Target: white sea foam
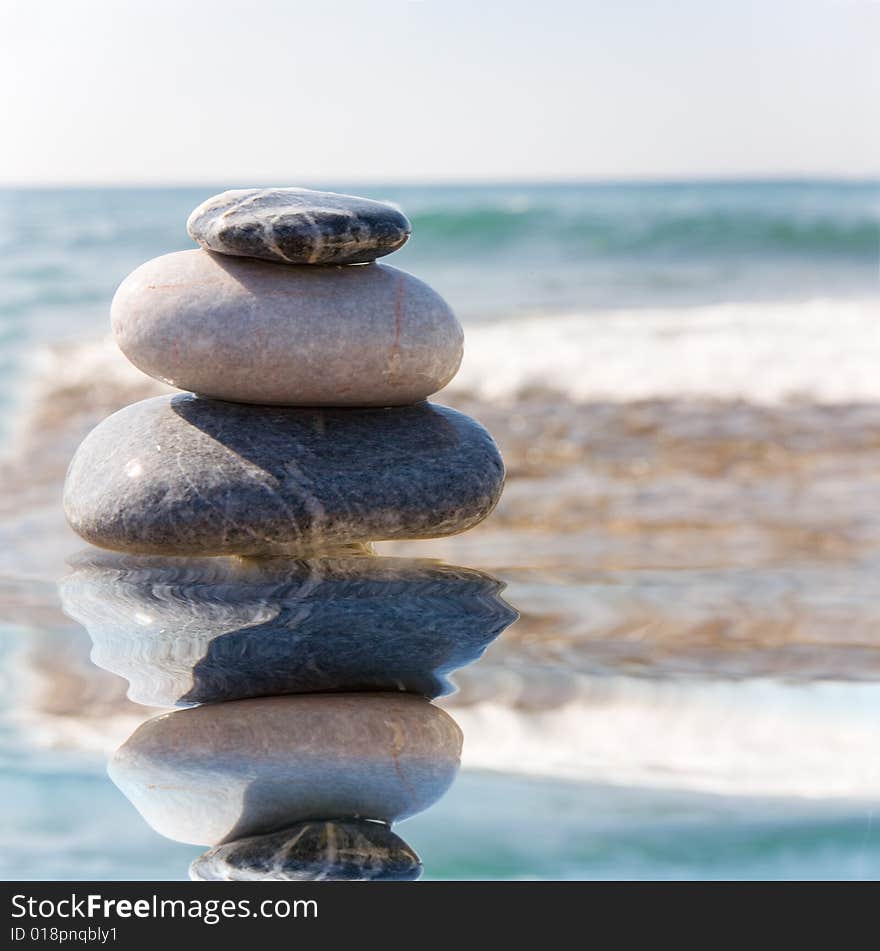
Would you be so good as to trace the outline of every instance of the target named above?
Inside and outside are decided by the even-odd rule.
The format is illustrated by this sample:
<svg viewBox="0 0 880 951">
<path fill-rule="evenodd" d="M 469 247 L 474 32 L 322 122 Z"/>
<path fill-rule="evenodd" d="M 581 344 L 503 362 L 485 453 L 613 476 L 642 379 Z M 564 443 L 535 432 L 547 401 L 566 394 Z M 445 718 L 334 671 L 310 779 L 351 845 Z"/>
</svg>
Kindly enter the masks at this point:
<svg viewBox="0 0 880 951">
<path fill-rule="evenodd" d="M 467 391 L 486 399 L 505 399 L 533 387 L 557 389 L 576 401 L 624 401 L 681 397 L 775 403 L 800 398 L 833 403 L 880 401 L 880 298 L 777 302 L 730 303 L 693 308 L 621 311 L 536 317 L 467 326 L 464 364 L 458 376 L 443 394 L 451 397 Z"/>
<path fill-rule="evenodd" d="M 873 684 L 825 684 L 797 685 L 758 680 L 735 683 L 707 683 L 585 678 L 580 698 L 550 710 L 524 710 L 494 700 L 450 710 L 464 732 L 463 766 L 538 776 L 547 776 L 633 787 L 667 789 L 738 796 L 771 796 L 880 802 L 880 686 Z"/>
<path fill-rule="evenodd" d="M 624 310 L 512 318 L 487 323 L 469 322 L 466 327 L 465 358 L 458 374 L 438 398 L 451 403 L 466 393 L 487 400 L 507 400 L 531 389 L 556 390 L 576 402 L 602 401 L 621 402 L 673 398 L 739 400 L 772 405 L 798 399 L 831 404 L 880 401 L 880 298 L 731 303 L 689 308 Z M 48 392 L 68 394 L 84 385 L 134 392 L 133 399 L 170 390 L 146 377 L 127 363 L 109 336 L 69 347 L 34 352 L 19 406 L 25 411 Z"/>
</svg>

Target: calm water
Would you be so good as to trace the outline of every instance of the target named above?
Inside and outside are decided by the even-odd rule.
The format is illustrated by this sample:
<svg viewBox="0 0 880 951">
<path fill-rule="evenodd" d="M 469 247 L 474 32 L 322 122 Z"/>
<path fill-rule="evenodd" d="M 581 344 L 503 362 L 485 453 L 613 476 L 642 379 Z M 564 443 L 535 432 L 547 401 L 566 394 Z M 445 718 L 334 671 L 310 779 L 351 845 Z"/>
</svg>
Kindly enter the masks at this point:
<svg viewBox="0 0 880 951">
<path fill-rule="evenodd" d="M 459 539 L 384 547 L 385 555 L 440 557 L 506 582 L 504 597 L 523 615 L 502 634 L 492 611 L 445 595 L 433 600 L 409 586 L 362 601 L 333 594 L 309 613 L 329 630 L 351 629 L 396 604 L 406 617 L 442 617 L 434 645 L 456 656 L 440 670 L 401 672 L 409 684 L 457 682 L 460 691 L 438 699 L 464 733 L 463 770 L 444 797 L 396 829 L 421 854 L 427 878 L 880 878 L 875 810 L 880 798 L 880 617 L 875 580 L 880 558 L 880 334 L 877 323 L 880 184 L 776 183 L 627 186 L 357 187 L 356 192 L 399 202 L 414 222 L 413 239 L 392 261 L 437 286 L 461 316 L 468 336 L 468 361 L 447 400 L 480 418 L 497 437 L 510 471 L 504 500 L 487 524 Z M 172 704 L 171 688 L 230 684 L 222 664 L 249 646 L 229 634 L 299 617 L 297 585 L 211 593 L 163 576 L 146 611 L 138 586 L 89 593 L 65 618 L 57 585 L 68 558 L 83 546 L 64 529 L 58 497 L 65 463 L 84 430 L 115 407 L 147 394 L 97 350 L 78 347 L 106 334 L 110 298 L 121 277 L 149 257 L 191 246 L 183 226 L 191 208 L 218 188 L 0 192 L 0 408 L 8 456 L 0 504 L 0 634 L 4 707 L 0 735 L 0 875 L 7 878 L 181 878 L 201 849 L 156 834 L 106 774 L 107 758 L 153 711 L 129 701 Z M 39 355 L 48 343 L 73 344 L 47 365 Z M 454 621 L 456 610 L 488 624 L 483 633 Z M 41 372 L 37 395 L 21 386 Z M 159 617 L 162 637 L 142 637 Z M 466 650 L 452 636 L 469 630 Z"/>
<path fill-rule="evenodd" d="M 745 299 L 808 298 L 817 294 L 876 292 L 880 243 L 880 184 L 770 183 L 762 184 L 592 185 L 425 187 L 358 186 L 358 193 L 399 203 L 413 220 L 413 237 L 393 262 L 422 276 L 444 294 L 466 321 L 528 313 L 550 313 L 636 306 L 682 305 Z M 109 301 L 119 281 L 138 264 L 160 253 L 193 247 L 184 229 L 189 211 L 218 187 L 182 189 L 0 191 L 0 275 L 3 291 L 0 325 L 4 343 L 26 345 L 39 340 L 68 338 L 104 329 Z"/>
</svg>

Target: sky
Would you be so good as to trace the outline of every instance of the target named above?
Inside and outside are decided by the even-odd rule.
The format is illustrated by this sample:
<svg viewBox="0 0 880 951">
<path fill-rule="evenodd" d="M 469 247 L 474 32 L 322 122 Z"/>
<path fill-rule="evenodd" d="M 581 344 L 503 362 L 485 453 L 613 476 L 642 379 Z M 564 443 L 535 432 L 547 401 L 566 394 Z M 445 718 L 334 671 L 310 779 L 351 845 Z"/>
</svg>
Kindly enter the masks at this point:
<svg viewBox="0 0 880 951">
<path fill-rule="evenodd" d="M 880 178 L 880 2 L 873 0 L 340 0 L 325 4 L 294 0 L 0 0 L 0 184 L 122 184 L 512 181 L 832 176 Z"/>
</svg>

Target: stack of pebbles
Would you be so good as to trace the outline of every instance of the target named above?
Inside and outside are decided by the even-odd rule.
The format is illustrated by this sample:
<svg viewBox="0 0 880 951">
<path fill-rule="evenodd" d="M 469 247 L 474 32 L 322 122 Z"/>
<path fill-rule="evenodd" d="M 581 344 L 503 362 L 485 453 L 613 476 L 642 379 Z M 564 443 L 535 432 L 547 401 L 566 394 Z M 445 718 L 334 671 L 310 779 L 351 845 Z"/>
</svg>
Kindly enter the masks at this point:
<svg viewBox="0 0 880 951">
<path fill-rule="evenodd" d="M 81 559 L 65 589 L 65 607 L 90 628 L 102 663 L 127 675 L 142 702 L 188 707 L 143 723 L 112 759 L 110 774 L 155 829 L 174 839 L 213 846 L 191 869 L 196 878 L 414 878 L 420 861 L 389 825 L 427 807 L 447 789 L 457 770 L 461 741 L 457 725 L 429 699 L 447 691 L 446 673 L 471 660 L 516 616 L 499 598 L 500 584 L 466 569 L 424 567 L 379 558 L 368 551 L 371 540 L 437 537 L 464 531 L 486 517 L 499 499 L 505 472 L 497 447 L 481 425 L 459 413 L 424 401 L 452 378 L 461 359 L 462 330 L 443 299 L 418 279 L 374 260 L 402 246 L 410 225 L 399 211 L 374 201 L 297 189 L 230 191 L 206 202 L 190 216 L 189 231 L 203 249 L 166 255 L 139 267 L 120 286 L 111 308 L 115 336 L 128 358 L 147 374 L 190 393 L 136 402 L 105 420 L 82 442 L 65 483 L 65 510 L 72 527 L 90 543 L 122 554 Z M 353 650 L 360 629 L 370 646 Z"/>
<path fill-rule="evenodd" d="M 462 532 L 485 518 L 500 497 L 504 475 L 502 459 L 490 435 L 470 417 L 424 401 L 453 378 L 462 356 L 462 329 L 444 300 L 421 280 L 375 260 L 407 241 L 410 225 L 398 210 L 379 202 L 299 189 L 229 191 L 205 202 L 189 217 L 189 232 L 204 249 L 167 254 L 142 265 L 122 282 L 111 307 L 116 342 L 133 364 L 151 376 L 190 393 L 140 401 L 110 416 L 88 435 L 71 461 L 63 501 L 72 528 L 98 547 L 145 554 L 279 556 L 380 540 L 435 537 Z"/>
</svg>

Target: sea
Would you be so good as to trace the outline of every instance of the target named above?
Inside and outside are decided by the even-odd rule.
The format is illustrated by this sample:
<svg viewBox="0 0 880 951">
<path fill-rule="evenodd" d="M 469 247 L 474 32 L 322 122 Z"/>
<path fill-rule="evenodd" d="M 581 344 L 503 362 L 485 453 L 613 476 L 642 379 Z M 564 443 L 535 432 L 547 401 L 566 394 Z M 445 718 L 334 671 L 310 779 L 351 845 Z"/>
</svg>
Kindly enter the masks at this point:
<svg viewBox="0 0 880 951">
<path fill-rule="evenodd" d="M 304 184 L 360 194 L 400 205 L 413 223 L 412 239 L 387 261 L 424 279 L 447 299 L 465 327 L 465 357 L 459 376 L 435 398 L 479 418 L 496 437 L 509 470 L 505 496 L 485 525 L 454 539 L 379 545 L 381 555 L 438 558 L 497 577 L 520 617 L 474 665 L 453 676 L 460 690 L 440 702 L 464 732 L 462 771 L 437 805 L 399 825 L 422 859 L 425 879 L 880 879 L 880 517 L 880 181 L 792 181 L 427 185 Z M 109 340 L 109 305 L 118 282 L 148 258 L 193 246 L 184 229 L 190 210 L 210 195 L 240 182 L 200 187 L 0 190 L 0 677 L 0 877 L 10 879 L 177 879 L 201 850 L 156 834 L 106 775 L 107 757 L 151 711 L 127 701 L 125 681 L 90 662 L 90 636 L 62 612 L 56 585 L 82 544 L 65 528 L 59 493 L 68 459 L 85 432 L 118 407 L 164 390 L 126 365 Z"/>
</svg>

